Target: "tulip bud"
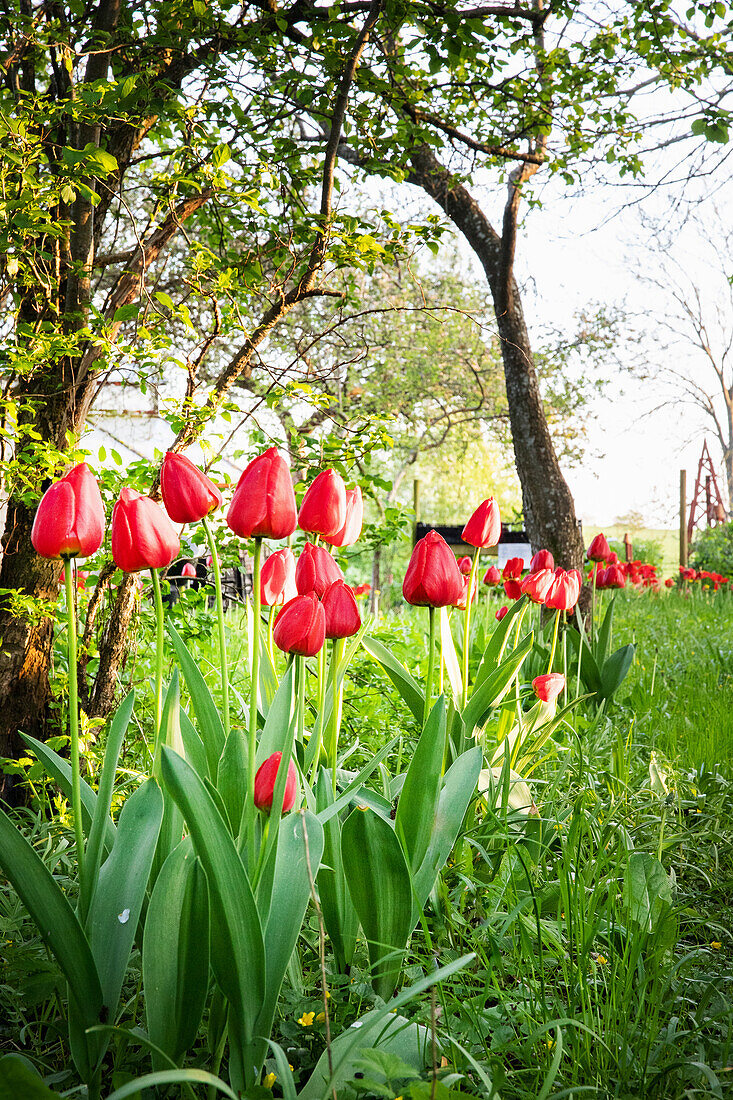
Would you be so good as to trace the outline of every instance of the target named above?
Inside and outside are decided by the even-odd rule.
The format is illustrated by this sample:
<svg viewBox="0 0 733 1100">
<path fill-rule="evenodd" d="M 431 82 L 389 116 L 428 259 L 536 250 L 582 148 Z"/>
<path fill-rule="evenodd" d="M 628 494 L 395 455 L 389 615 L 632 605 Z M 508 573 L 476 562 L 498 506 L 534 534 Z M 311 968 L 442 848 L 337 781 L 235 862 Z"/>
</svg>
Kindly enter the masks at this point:
<svg viewBox="0 0 733 1100">
<path fill-rule="evenodd" d="M 551 703 L 560 695 L 565 686 L 565 676 L 560 673 L 551 673 L 536 677 L 532 682 L 532 685 L 537 698 L 546 703 Z"/>
<path fill-rule="evenodd" d="M 572 610 L 578 599 L 581 585 L 576 572 L 568 573 L 558 567 L 553 583 L 545 599 L 545 606 L 549 609 L 554 609 L 568 611 Z"/>
<path fill-rule="evenodd" d="M 130 573 L 146 568 L 154 569 L 168 566 L 178 555 L 180 547 L 179 538 L 163 508 L 149 497 L 143 495 L 129 488 L 124 488 L 113 510 L 112 519 L 112 555 L 116 565 L 124 571 Z"/>
<path fill-rule="evenodd" d="M 327 469 L 317 476 L 306 492 L 303 498 L 298 516 L 298 524 L 303 531 L 320 534 L 328 539 L 337 537 L 346 523 L 347 516 L 346 507 L 346 492 L 343 480 L 339 474 L 332 469 Z"/>
<path fill-rule="evenodd" d="M 164 504 L 169 516 L 174 523 L 196 523 L 222 505 L 222 494 L 209 477 L 205 474 L 185 455 L 167 451 L 161 469 L 161 492 Z"/>
<path fill-rule="evenodd" d="M 328 588 L 323 596 L 322 605 L 325 615 L 326 627 L 325 636 L 329 639 L 334 639 L 350 637 L 357 633 L 361 626 L 361 621 L 354 594 L 351 588 L 342 580 L 336 580 Z"/>
<path fill-rule="evenodd" d="M 255 777 L 254 792 L 254 800 L 256 808 L 269 814 L 272 807 L 277 775 L 282 757 L 282 752 L 278 751 L 269 756 L 258 769 Z M 294 764 L 291 759 L 288 764 L 287 775 L 283 797 L 282 814 L 290 812 L 295 804 L 297 789 L 297 774 Z"/>
<path fill-rule="evenodd" d="M 464 575 L 469 575 L 471 570 L 472 564 L 471 558 L 467 555 L 458 559 L 457 562 L 460 572 Z"/>
<path fill-rule="evenodd" d="M 625 587 L 625 578 L 622 570 L 618 564 L 610 564 L 605 571 L 605 588 L 611 588 L 620 589 Z"/>
<path fill-rule="evenodd" d="M 288 537 L 295 530 L 297 519 L 296 504 L 289 467 L 273 446 L 249 463 L 240 478 L 227 513 L 227 523 L 231 530 L 241 538 L 260 537 L 276 540 Z"/>
<path fill-rule="evenodd" d="M 497 585 L 501 579 L 501 574 L 499 570 L 496 566 L 492 565 L 487 570 L 483 578 L 483 583 L 492 586 Z"/>
<path fill-rule="evenodd" d="M 325 640 L 325 612 L 314 591 L 303 595 L 297 596 L 286 604 L 279 613 L 273 628 L 273 638 L 276 645 L 283 651 L 307 657 L 313 656 L 321 650 Z"/>
<path fill-rule="evenodd" d="M 181 572 L 182 577 L 187 578 L 196 578 L 197 575 L 195 566 L 190 562 L 186 562 L 183 566 Z"/>
<path fill-rule="evenodd" d="M 268 607 L 286 603 L 292 599 L 298 594 L 295 582 L 295 559 L 291 548 L 285 547 L 271 554 L 264 563 L 261 570 L 261 605 Z"/>
<path fill-rule="evenodd" d="M 343 573 L 334 558 L 325 548 L 306 542 L 296 564 L 295 573 L 295 582 L 298 593 L 302 595 L 314 591 L 319 598 L 323 597 L 327 588 L 336 580 L 343 580 Z"/>
<path fill-rule="evenodd" d="M 537 573 L 545 569 L 554 570 L 555 564 L 552 553 L 546 549 L 540 549 L 532 558 L 530 564 L 530 573 Z"/>
<path fill-rule="evenodd" d="M 543 603 L 555 579 L 553 571 L 549 568 L 544 568 L 537 572 L 529 574 L 521 583 L 521 593 L 527 595 L 532 602 L 539 604 Z"/>
<path fill-rule="evenodd" d="M 509 610 L 508 605 L 504 605 L 498 609 L 495 614 L 495 617 L 498 622 L 501 622 L 504 617 L 505 617 Z"/>
<path fill-rule="evenodd" d="M 70 472 L 47 489 L 38 505 L 31 533 L 31 541 L 38 554 L 46 558 L 68 558 L 77 556 L 88 557 L 98 550 L 104 539 L 105 513 L 97 481 L 86 463 L 75 465 Z"/>
<path fill-rule="evenodd" d="M 588 559 L 595 562 L 607 560 L 611 552 L 606 538 L 604 534 L 600 533 L 594 537 L 589 546 L 587 552 Z"/>
<path fill-rule="evenodd" d="M 524 567 L 524 563 L 522 557 L 515 557 L 507 560 L 502 572 L 502 578 L 505 580 L 516 580 L 520 577 Z"/>
<path fill-rule="evenodd" d="M 419 606 L 450 606 L 460 597 L 463 585 L 462 577 L 454 555 L 441 535 L 434 531 L 430 531 L 415 545 L 403 582 L 403 596 L 408 603 Z"/>
<path fill-rule="evenodd" d="M 328 536 L 324 535 L 324 540 L 337 547 L 352 546 L 357 542 L 361 534 L 363 523 L 363 500 L 361 490 L 358 486 L 353 490 L 346 490 L 346 517 L 343 525 L 336 535 Z"/>
<path fill-rule="evenodd" d="M 477 508 L 466 524 L 462 532 L 463 541 L 475 547 L 487 548 L 497 544 L 501 534 L 501 520 L 499 507 L 494 498 L 490 497 Z"/>
</svg>

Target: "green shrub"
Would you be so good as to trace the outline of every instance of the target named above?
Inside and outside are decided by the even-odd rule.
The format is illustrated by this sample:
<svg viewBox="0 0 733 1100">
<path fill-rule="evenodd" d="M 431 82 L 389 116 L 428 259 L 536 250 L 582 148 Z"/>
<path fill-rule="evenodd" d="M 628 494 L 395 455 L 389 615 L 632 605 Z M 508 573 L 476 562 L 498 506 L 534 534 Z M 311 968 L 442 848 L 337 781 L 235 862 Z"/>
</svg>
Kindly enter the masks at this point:
<svg viewBox="0 0 733 1100">
<path fill-rule="evenodd" d="M 691 547 L 690 562 L 696 569 L 719 573 L 728 576 L 733 575 L 733 524 L 724 524 L 719 526 L 706 528 L 698 533 Z"/>
</svg>

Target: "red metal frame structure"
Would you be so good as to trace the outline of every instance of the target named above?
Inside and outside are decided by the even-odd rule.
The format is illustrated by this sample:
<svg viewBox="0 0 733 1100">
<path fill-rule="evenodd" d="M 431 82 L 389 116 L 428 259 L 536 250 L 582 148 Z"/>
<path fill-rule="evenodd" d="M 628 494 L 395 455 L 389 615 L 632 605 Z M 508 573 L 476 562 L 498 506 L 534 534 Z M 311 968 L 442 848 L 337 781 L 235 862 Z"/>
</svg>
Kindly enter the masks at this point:
<svg viewBox="0 0 733 1100">
<path fill-rule="evenodd" d="M 687 529 L 688 544 L 692 540 L 693 532 L 705 521 L 707 526 L 714 526 L 727 522 L 727 514 L 709 450 L 705 440 L 699 462 L 694 492 L 690 507 Z"/>
</svg>

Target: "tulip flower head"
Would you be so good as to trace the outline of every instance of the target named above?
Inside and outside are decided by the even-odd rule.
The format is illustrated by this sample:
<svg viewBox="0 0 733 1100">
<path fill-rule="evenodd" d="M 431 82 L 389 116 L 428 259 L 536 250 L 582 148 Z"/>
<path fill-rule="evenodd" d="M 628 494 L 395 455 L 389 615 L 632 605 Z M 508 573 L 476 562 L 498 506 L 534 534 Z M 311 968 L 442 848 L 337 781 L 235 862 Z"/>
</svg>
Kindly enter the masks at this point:
<svg viewBox="0 0 733 1100">
<path fill-rule="evenodd" d="M 297 519 L 296 504 L 289 467 L 273 446 L 250 462 L 241 475 L 227 513 L 227 523 L 231 530 L 241 538 L 259 537 L 277 540 L 288 537 L 295 530 Z"/>
<path fill-rule="evenodd" d="M 503 580 L 516 580 L 520 577 L 524 567 L 524 563 L 522 557 L 515 557 L 507 560 L 502 571 L 502 576 Z"/>
<path fill-rule="evenodd" d="M 560 673 L 550 673 L 545 675 L 541 675 L 535 678 L 532 682 L 533 689 L 538 699 L 546 703 L 551 703 L 560 695 L 565 686 L 565 676 Z"/>
<path fill-rule="evenodd" d="M 493 565 L 486 570 L 483 579 L 483 583 L 490 586 L 498 585 L 501 579 L 501 574 L 497 566 Z"/>
<path fill-rule="evenodd" d="M 437 607 L 453 605 L 460 596 L 463 588 L 463 580 L 454 554 L 441 535 L 435 531 L 429 531 L 415 546 L 403 582 L 403 594 L 406 601 L 412 605 Z"/>
<path fill-rule="evenodd" d="M 623 571 L 618 564 L 611 564 L 606 568 L 604 578 L 604 587 L 618 589 L 624 588 L 626 583 Z"/>
<path fill-rule="evenodd" d="M 548 569 L 554 571 L 555 567 L 555 563 L 552 553 L 546 549 L 540 549 L 532 558 L 530 564 L 530 573 L 537 573 L 542 570 Z"/>
<path fill-rule="evenodd" d="M 549 609 L 554 609 L 568 611 L 572 610 L 577 602 L 580 592 L 581 584 L 576 571 L 567 572 L 559 567 L 555 572 L 555 577 L 545 599 L 545 606 Z"/>
<path fill-rule="evenodd" d="M 295 558 L 291 548 L 285 547 L 271 554 L 264 563 L 261 570 L 261 605 L 269 607 L 287 603 L 298 594 L 295 582 Z"/>
<path fill-rule="evenodd" d="M 333 639 L 351 637 L 358 632 L 361 626 L 361 620 L 353 590 L 342 580 L 336 580 L 328 588 L 323 596 L 322 605 L 325 615 L 326 626 L 325 631 L 326 638 Z"/>
<path fill-rule="evenodd" d="M 325 548 L 312 543 L 306 542 L 297 561 L 295 571 L 295 582 L 298 594 L 303 595 L 309 592 L 315 592 L 319 599 L 323 597 L 327 588 L 336 580 L 343 580 L 343 573 L 334 558 Z"/>
<path fill-rule="evenodd" d="M 468 521 L 463 529 L 461 536 L 464 542 L 475 547 L 487 548 L 498 544 L 501 533 L 501 519 L 499 507 L 494 498 L 490 497 L 480 504 Z"/>
<path fill-rule="evenodd" d="M 141 494 L 130 488 L 124 488 L 113 510 L 112 519 L 112 555 L 117 566 L 129 574 L 146 568 L 155 569 L 167 566 L 178 556 L 180 545 L 178 535 L 163 508 L 149 497 Z"/>
<path fill-rule="evenodd" d="M 456 560 L 460 571 L 464 576 L 470 575 L 472 563 L 470 556 L 467 555 Z"/>
<path fill-rule="evenodd" d="M 278 615 L 273 627 L 273 641 L 283 651 L 306 657 L 311 657 L 318 653 L 324 644 L 326 623 L 324 610 L 315 592 L 297 596 L 286 603 Z"/>
<path fill-rule="evenodd" d="M 271 812 L 278 771 L 283 754 L 279 751 L 274 753 L 264 761 L 257 771 L 255 778 L 254 793 L 254 801 L 257 809 L 267 813 Z M 291 759 L 288 764 L 287 775 L 283 797 L 282 814 L 290 812 L 295 804 L 297 789 L 297 774 L 294 764 Z"/>
<path fill-rule="evenodd" d="M 506 605 L 504 605 L 498 609 L 495 614 L 495 617 L 498 622 L 501 622 L 508 612 L 510 608 Z"/>
<path fill-rule="evenodd" d="M 522 596 L 522 587 L 519 581 L 511 578 L 504 581 L 504 585 L 503 585 L 506 597 L 514 602 Z"/>
<path fill-rule="evenodd" d="M 358 486 L 353 490 L 346 490 L 346 517 L 343 525 L 337 534 L 329 536 L 323 535 L 324 540 L 337 547 L 352 546 L 359 540 L 363 525 L 363 499 L 361 490 Z"/>
<path fill-rule="evenodd" d="M 298 514 L 298 524 L 303 531 L 320 534 L 329 541 L 340 534 L 346 523 L 347 518 L 346 497 L 346 489 L 342 478 L 334 469 L 327 469 L 318 475 L 305 493 Z"/>
<path fill-rule="evenodd" d="M 181 572 L 182 577 L 190 579 L 192 578 L 196 578 L 197 575 L 195 566 L 190 562 L 186 562 L 183 566 Z"/>
<path fill-rule="evenodd" d="M 591 542 L 587 551 L 587 558 L 591 561 L 597 562 L 602 561 L 607 561 L 611 552 L 606 538 L 604 534 L 598 533 Z"/>
<path fill-rule="evenodd" d="M 555 579 L 554 571 L 549 568 L 544 568 L 535 573 L 530 573 L 521 583 L 521 593 L 527 595 L 532 602 L 539 604 L 543 603 Z"/>
<path fill-rule="evenodd" d="M 165 456 L 161 469 L 161 492 L 167 513 L 174 523 L 196 523 L 222 505 L 222 494 L 210 478 L 199 469 L 187 456 L 168 451 Z"/>
<path fill-rule="evenodd" d="M 88 557 L 98 550 L 104 538 L 105 522 L 105 512 L 97 482 L 87 463 L 79 463 L 67 474 L 48 488 L 41 499 L 35 516 L 31 534 L 31 541 L 37 553 L 44 558 Z"/>
<path fill-rule="evenodd" d="M 353 590 L 356 597 L 360 597 L 368 594 L 371 590 L 371 584 L 367 582 L 363 582 L 355 587 Z"/>
</svg>

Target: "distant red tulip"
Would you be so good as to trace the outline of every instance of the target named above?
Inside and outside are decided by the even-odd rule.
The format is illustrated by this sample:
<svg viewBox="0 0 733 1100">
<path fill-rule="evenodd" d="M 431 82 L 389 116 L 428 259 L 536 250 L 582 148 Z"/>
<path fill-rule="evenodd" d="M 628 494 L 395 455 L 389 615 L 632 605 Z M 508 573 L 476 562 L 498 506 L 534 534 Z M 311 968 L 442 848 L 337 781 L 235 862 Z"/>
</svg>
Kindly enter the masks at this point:
<svg viewBox="0 0 733 1100">
<path fill-rule="evenodd" d="M 181 572 L 182 577 L 187 578 L 195 578 L 197 575 L 195 566 L 190 562 L 186 562 L 183 566 Z"/>
<path fill-rule="evenodd" d="M 456 560 L 460 571 L 464 576 L 470 574 L 472 563 L 471 558 L 467 555 Z"/>
<path fill-rule="evenodd" d="M 89 576 L 89 571 L 77 570 L 76 575 L 76 584 L 77 590 L 84 590 L 86 586 L 86 582 Z M 60 579 L 62 584 L 65 583 L 65 568 L 61 570 Z"/>
<path fill-rule="evenodd" d="M 539 604 L 543 603 L 555 579 L 553 570 L 549 568 L 544 568 L 535 573 L 530 573 L 521 583 L 521 593 L 527 595 L 532 602 Z"/>
<path fill-rule="evenodd" d="M 338 535 L 345 526 L 347 518 L 345 485 L 340 475 L 334 469 L 327 469 L 318 475 L 307 490 L 303 498 L 298 515 L 298 524 L 304 532 L 317 533 L 330 540 Z"/>
<path fill-rule="evenodd" d="M 325 614 L 322 606 L 314 591 L 304 595 L 299 595 L 285 604 L 274 623 L 273 638 L 276 645 L 283 651 L 307 657 L 313 656 L 319 652 L 325 642 Z"/>
<path fill-rule="evenodd" d="M 288 537 L 295 529 L 297 522 L 296 504 L 289 467 L 273 446 L 250 462 L 240 477 L 227 513 L 227 523 L 231 530 L 241 538 L 260 537 L 276 540 Z"/>
<path fill-rule="evenodd" d="M 496 585 L 501 581 L 501 574 L 499 570 L 496 566 L 492 565 L 486 571 L 483 578 L 483 583 L 491 586 Z"/>
<path fill-rule="evenodd" d="M 524 563 L 522 557 L 515 557 L 507 560 L 502 571 L 502 578 L 505 580 L 517 580 L 523 571 L 524 567 Z"/>
<path fill-rule="evenodd" d="M 552 673 L 539 676 L 532 681 L 532 685 L 537 698 L 546 703 L 551 703 L 561 694 L 565 686 L 565 676 L 560 673 Z"/>
<path fill-rule="evenodd" d="M 291 548 L 285 547 L 268 556 L 261 568 L 261 605 L 269 607 L 286 603 L 298 594 L 295 582 L 295 558 Z"/>
<path fill-rule="evenodd" d="M 613 551 L 609 553 L 607 560 L 607 564 L 618 564 L 619 562 L 618 555 Z"/>
<path fill-rule="evenodd" d="M 463 528 L 462 537 L 463 541 L 475 547 L 487 548 L 497 544 L 501 534 L 501 519 L 499 507 L 495 499 L 491 497 L 481 503 Z"/>
<path fill-rule="evenodd" d="M 361 626 L 361 620 L 353 590 L 342 580 L 337 580 L 330 585 L 323 596 L 322 605 L 325 614 L 326 624 L 326 638 L 333 639 L 350 637 L 357 633 Z"/>
<path fill-rule="evenodd" d="M 430 531 L 415 545 L 403 582 L 403 596 L 408 603 L 419 606 L 451 606 L 461 595 L 463 584 L 462 577 L 454 555 L 441 535 L 434 531 Z"/>
<path fill-rule="evenodd" d="M 540 549 L 532 558 L 530 564 L 530 573 L 537 573 L 545 569 L 554 570 L 555 566 L 554 558 L 551 552 L 546 549 Z"/>
<path fill-rule="evenodd" d="M 222 505 L 222 494 L 210 478 L 199 469 L 187 456 L 169 451 L 165 456 L 161 470 L 161 492 L 166 510 L 173 523 L 196 523 Z"/>
<path fill-rule="evenodd" d="M 607 561 L 611 552 L 606 538 L 604 534 L 600 533 L 594 537 L 589 546 L 587 552 L 588 559 L 595 562 L 603 561 Z"/>
<path fill-rule="evenodd" d="M 130 488 L 124 488 L 113 510 L 111 548 L 114 561 L 123 571 L 130 573 L 146 568 L 156 569 L 169 565 L 178 555 L 180 547 L 179 538 L 164 509 L 156 502 Z"/>
<path fill-rule="evenodd" d="M 346 500 L 346 517 L 343 525 L 337 534 L 329 536 L 323 535 L 324 540 L 337 547 L 352 546 L 359 540 L 363 525 L 363 501 L 361 489 L 357 486 L 354 490 L 346 490 L 345 494 Z"/>
<path fill-rule="evenodd" d="M 67 474 L 48 488 L 41 499 L 36 512 L 31 534 L 31 541 L 38 554 L 46 558 L 88 557 L 96 552 L 103 542 L 105 526 L 105 511 L 97 481 L 86 463 L 79 463 Z"/>
<path fill-rule="evenodd" d="M 359 597 L 368 594 L 371 590 L 371 586 L 368 582 L 364 582 L 356 586 L 353 590 L 355 595 L 355 596 Z"/>
<path fill-rule="evenodd" d="M 452 606 L 465 611 L 467 606 L 468 590 L 470 580 L 470 576 L 462 575 L 462 592 Z M 475 582 L 471 600 L 472 605 L 475 601 L 477 593 L 477 586 Z"/>
<path fill-rule="evenodd" d="M 576 573 L 568 573 L 561 569 L 557 569 L 554 581 L 545 599 L 545 606 L 549 609 L 554 609 L 568 611 L 573 609 L 578 599 L 581 586 Z"/>
<path fill-rule="evenodd" d="M 278 771 L 282 757 L 282 753 L 278 751 L 269 756 L 258 769 L 255 777 L 254 794 L 254 801 L 257 809 L 270 813 L 272 806 Z M 291 759 L 288 764 L 282 807 L 282 814 L 290 812 L 295 804 L 297 789 L 297 774 L 294 764 Z"/>
<path fill-rule="evenodd" d="M 336 580 L 343 580 L 343 573 L 332 555 L 323 547 L 306 542 L 297 560 L 295 571 L 295 582 L 298 593 L 303 595 L 309 592 L 315 592 L 319 598 L 323 597 L 327 588 Z"/>
<path fill-rule="evenodd" d="M 604 587 L 609 588 L 620 589 L 625 587 L 625 579 L 624 574 L 617 564 L 612 564 L 606 568 L 604 578 Z"/>
<path fill-rule="evenodd" d="M 497 621 L 501 622 L 501 621 L 509 611 L 509 606 L 505 605 L 496 610 L 495 617 Z"/>
<path fill-rule="evenodd" d="M 674 586 L 674 581 L 672 577 L 666 579 L 664 583 L 666 587 L 670 588 Z"/>
</svg>

